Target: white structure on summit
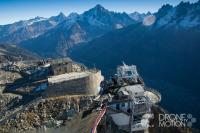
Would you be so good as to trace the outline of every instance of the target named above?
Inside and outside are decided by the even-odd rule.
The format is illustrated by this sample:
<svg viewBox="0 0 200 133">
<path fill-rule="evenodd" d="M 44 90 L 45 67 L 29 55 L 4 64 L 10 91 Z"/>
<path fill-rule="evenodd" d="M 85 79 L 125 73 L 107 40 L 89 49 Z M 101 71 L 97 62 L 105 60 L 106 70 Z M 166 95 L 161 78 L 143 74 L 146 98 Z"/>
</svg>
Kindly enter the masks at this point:
<svg viewBox="0 0 200 133">
<path fill-rule="evenodd" d="M 110 82 L 106 82 L 109 84 L 104 85 L 105 89 L 104 88 L 105 92 L 109 92 L 110 94 L 114 95 L 112 99 L 107 105 L 108 109 L 106 115 L 109 124 L 110 123 L 114 123 L 114 124 L 117 128 L 119 130 L 123 132 L 131 132 L 144 131 L 148 130 L 148 129 L 150 125 L 150 119 L 152 118 L 151 109 L 152 105 L 157 103 L 161 101 L 161 97 L 160 93 L 152 89 L 146 87 L 142 79 L 139 75 L 137 71 L 136 66 L 134 65 L 129 66 L 124 63 L 123 64 L 123 65 L 118 67 L 117 70 L 117 76 L 115 76 Z"/>
<path fill-rule="evenodd" d="M 135 78 L 139 76 L 137 72 L 137 69 L 135 65 L 127 66 L 129 65 L 126 65 L 123 61 L 123 66 L 119 66 L 117 69 L 117 76 L 123 78 Z"/>
</svg>

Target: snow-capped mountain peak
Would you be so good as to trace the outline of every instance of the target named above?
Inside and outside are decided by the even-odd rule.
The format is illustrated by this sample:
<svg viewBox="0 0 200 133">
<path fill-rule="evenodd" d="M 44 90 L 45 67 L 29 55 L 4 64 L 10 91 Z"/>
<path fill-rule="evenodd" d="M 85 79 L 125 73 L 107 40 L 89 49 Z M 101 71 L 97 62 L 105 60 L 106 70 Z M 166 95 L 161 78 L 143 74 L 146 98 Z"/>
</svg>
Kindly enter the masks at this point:
<svg viewBox="0 0 200 133">
<path fill-rule="evenodd" d="M 182 2 L 178 5 L 174 7 L 168 4 L 161 7 L 157 13 L 155 15 L 157 19 L 156 26 L 157 27 L 167 27 L 172 26 L 177 27 L 188 28 L 193 27 L 200 26 L 200 1 L 198 2 L 193 4 L 193 3 L 186 2 Z"/>
<path fill-rule="evenodd" d="M 133 21 L 126 13 L 119 13 L 111 11 L 110 11 L 106 9 L 102 6 L 100 5 L 96 5 L 95 7 L 85 12 L 81 15 L 81 19 L 83 20 L 87 20 L 91 25 L 102 26 L 106 26 L 111 28 L 115 28 L 120 26 L 121 27 L 125 26 L 127 23 L 132 24 L 130 23 L 134 23 L 134 19 Z"/>
<path fill-rule="evenodd" d="M 134 13 L 130 13 L 129 16 L 130 17 L 134 20 L 138 22 L 142 22 L 145 17 L 149 15 L 151 15 L 151 13 L 150 12 L 146 13 L 132 12 Z"/>
<path fill-rule="evenodd" d="M 39 21 L 47 20 L 47 18 L 36 16 L 38 17 L 32 18 L 34 19 L 27 20 L 27 25 L 31 25 L 36 22 L 41 22 Z"/>
</svg>

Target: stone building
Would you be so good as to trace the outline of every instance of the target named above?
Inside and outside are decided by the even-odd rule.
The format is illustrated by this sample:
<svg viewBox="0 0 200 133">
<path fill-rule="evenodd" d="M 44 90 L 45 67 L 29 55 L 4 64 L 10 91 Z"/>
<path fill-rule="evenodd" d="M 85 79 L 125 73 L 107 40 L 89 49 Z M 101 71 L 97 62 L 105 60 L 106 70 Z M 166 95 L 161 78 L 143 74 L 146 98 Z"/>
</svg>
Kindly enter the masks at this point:
<svg viewBox="0 0 200 133">
<path fill-rule="evenodd" d="M 103 79 L 104 79 L 102 75 L 101 76 L 101 71 L 97 70 L 84 70 L 86 71 L 78 72 L 72 72 L 59 75 L 52 76 L 48 78 L 48 87 L 45 91 L 45 96 L 52 96 L 71 95 L 82 95 L 80 94 L 89 95 L 97 95 L 100 90 L 100 84 Z"/>
<path fill-rule="evenodd" d="M 66 61 L 68 62 L 64 62 L 53 64 L 52 64 L 50 69 L 51 69 L 53 75 L 59 75 L 72 72 L 80 72 L 85 70 L 86 69 L 85 66 L 81 65 L 78 64 L 71 61 Z"/>
</svg>

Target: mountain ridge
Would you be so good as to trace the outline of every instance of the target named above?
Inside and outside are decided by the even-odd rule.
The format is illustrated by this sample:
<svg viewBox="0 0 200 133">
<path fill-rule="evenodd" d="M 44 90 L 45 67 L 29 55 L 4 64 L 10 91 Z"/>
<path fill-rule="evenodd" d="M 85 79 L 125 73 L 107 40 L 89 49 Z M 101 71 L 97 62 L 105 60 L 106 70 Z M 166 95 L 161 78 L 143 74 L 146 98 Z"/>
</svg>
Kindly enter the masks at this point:
<svg viewBox="0 0 200 133">
<path fill-rule="evenodd" d="M 33 51 L 42 55 L 43 56 L 49 56 L 51 57 L 50 53 L 56 53 L 52 55 L 54 56 L 67 56 L 67 50 L 75 45 L 82 43 L 84 43 L 102 35 L 107 32 L 111 31 L 115 29 L 119 29 L 127 26 L 133 23 L 137 22 L 133 20 L 125 13 L 118 13 L 110 11 L 99 5 L 98 5 L 93 8 L 79 15 L 80 14 L 73 14 L 69 15 L 66 19 L 53 28 L 51 29 L 47 32 L 39 36 L 39 37 L 24 41 L 21 43 L 23 47 Z M 48 47 L 48 49 L 45 48 Z"/>
<path fill-rule="evenodd" d="M 54 27 L 63 20 L 59 19 L 54 19 L 61 16 L 57 15 L 59 16 L 54 16 L 49 18 L 49 19 L 41 17 L 36 17 L 32 19 L 28 20 L 24 20 L 16 22 L 11 24 L 3 25 L 0 28 L 0 34 L 2 34 L 2 36 L 0 38 L 0 42 L 2 43 L 6 43 L 17 44 L 25 40 L 29 39 L 34 38 L 44 33 L 50 29 Z"/>
</svg>

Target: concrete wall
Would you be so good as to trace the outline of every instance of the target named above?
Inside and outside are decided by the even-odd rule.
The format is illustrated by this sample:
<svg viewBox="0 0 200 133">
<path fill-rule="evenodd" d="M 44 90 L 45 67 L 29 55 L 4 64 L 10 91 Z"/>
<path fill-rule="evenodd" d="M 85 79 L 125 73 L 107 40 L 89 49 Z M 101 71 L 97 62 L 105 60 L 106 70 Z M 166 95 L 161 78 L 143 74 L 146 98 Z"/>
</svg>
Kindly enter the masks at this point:
<svg viewBox="0 0 200 133">
<path fill-rule="evenodd" d="M 49 84 L 49 86 L 44 93 L 44 95 L 48 97 L 51 96 L 55 96 L 72 95 L 76 95 L 83 94 L 94 95 L 98 94 L 98 87 L 99 87 L 102 80 L 103 80 L 103 76 L 101 75 L 101 71 L 96 72 L 89 74 L 91 75 L 82 78 L 66 81 L 58 83 L 53 84 Z"/>
</svg>

